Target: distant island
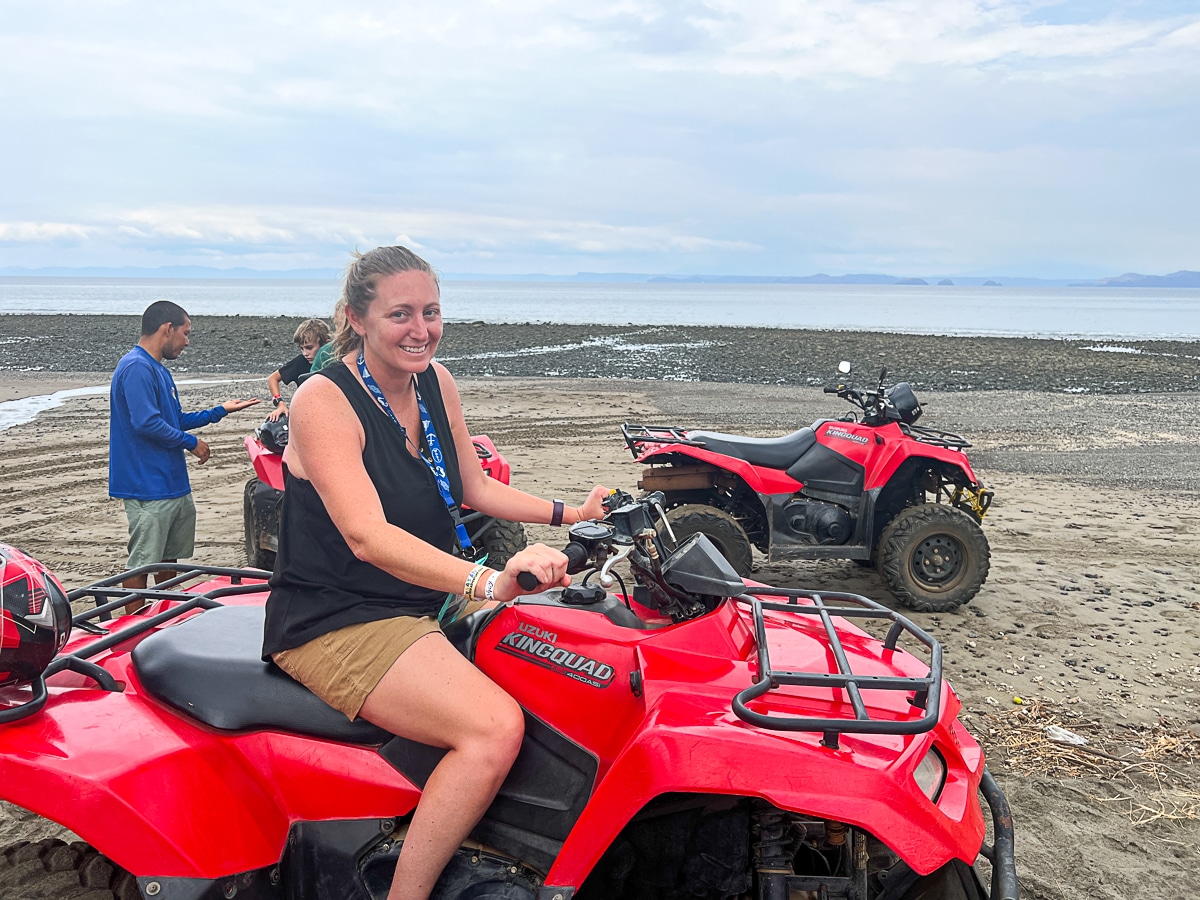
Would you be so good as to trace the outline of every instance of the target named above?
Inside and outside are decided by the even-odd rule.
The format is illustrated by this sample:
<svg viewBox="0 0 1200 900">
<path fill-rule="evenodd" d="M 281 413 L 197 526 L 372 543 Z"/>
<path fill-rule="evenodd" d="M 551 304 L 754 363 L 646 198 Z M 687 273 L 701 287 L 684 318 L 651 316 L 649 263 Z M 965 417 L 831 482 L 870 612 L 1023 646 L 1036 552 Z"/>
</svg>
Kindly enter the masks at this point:
<svg viewBox="0 0 1200 900">
<path fill-rule="evenodd" d="M 900 276 L 876 273 L 855 273 L 840 275 L 821 273 L 800 276 L 734 275 L 674 275 L 616 272 L 611 273 L 579 272 L 573 275 L 470 273 L 441 273 L 442 281 L 690 284 L 731 284 L 882 285 L 928 285 L 932 282 L 944 286 L 1200 288 L 1200 271 L 1181 270 L 1167 275 L 1148 275 L 1129 273 L 1095 280 L 1051 279 L 1017 276 L 975 276 L 953 275 Z M 278 270 L 261 270 L 242 267 L 225 269 L 205 266 L 122 267 L 36 267 L 0 266 L 0 278 L 70 278 L 113 279 L 243 279 L 341 280 L 344 271 L 336 268 L 313 268 Z"/>
<path fill-rule="evenodd" d="M 1124 287 L 1147 288 L 1161 287 L 1176 288 L 1200 288 L 1200 271 L 1181 270 L 1164 276 L 1146 275 L 1135 273 L 1128 273 L 1095 281 L 1074 283 L 1069 286 L 1092 287 Z"/>
</svg>

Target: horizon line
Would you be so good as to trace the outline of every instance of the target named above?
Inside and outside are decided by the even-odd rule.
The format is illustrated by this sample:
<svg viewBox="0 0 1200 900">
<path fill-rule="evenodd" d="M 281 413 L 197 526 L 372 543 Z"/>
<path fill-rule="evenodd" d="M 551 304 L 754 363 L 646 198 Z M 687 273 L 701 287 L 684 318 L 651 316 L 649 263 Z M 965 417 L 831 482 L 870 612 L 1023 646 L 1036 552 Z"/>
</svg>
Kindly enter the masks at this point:
<svg viewBox="0 0 1200 900">
<path fill-rule="evenodd" d="M 439 272 L 439 278 L 446 281 L 570 282 L 617 282 L 767 284 L 808 283 L 825 284 L 893 284 L 906 281 L 917 284 L 928 279 L 961 280 L 964 286 L 974 286 L 999 279 L 1024 282 L 1024 286 L 1107 286 L 1105 282 L 1135 278 L 1156 281 L 1178 277 L 1189 282 L 1188 286 L 1200 286 L 1200 272 L 1181 269 L 1167 275 L 1148 275 L 1132 272 L 1098 278 L 1075 277 L 1053 278 L 1012 274 L 977 275 L 942 273 L 919 275 L 895 275 L 877 272 L 859 272 L 831 275 L 823 272 L 806 275 L 762 275 L 693 273 L 577 272 L 573 274 L 457 272 Z M 286 269 L 225 268 L 199 265 L 167 265 L 158 267 L 135 266 L 98 266 L 0 267 L 0 278 L 154 278 L 175 279 L 190 278 L 220 280 L 271 278 L 302 280 L 340 280 L 342 269 L 330 267 L 302 267 Z"/>
</svg>

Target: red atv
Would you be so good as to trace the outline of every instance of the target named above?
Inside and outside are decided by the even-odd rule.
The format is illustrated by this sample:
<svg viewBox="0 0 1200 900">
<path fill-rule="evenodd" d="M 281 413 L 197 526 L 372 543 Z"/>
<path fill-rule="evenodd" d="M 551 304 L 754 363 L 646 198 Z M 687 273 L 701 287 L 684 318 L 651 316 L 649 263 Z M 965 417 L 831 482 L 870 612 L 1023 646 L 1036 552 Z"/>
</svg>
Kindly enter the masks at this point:
<svg viewBox="0 0 1200 900">
<path fill-rule="evenodd" d="M 896 612 L 856 595 L 778 589 L 744 583 L 703 535 L 684 541 L 672 553 L 658 536 L 659 496 L 638 500 L 617 492 L 606 520 L 573 525 L 567 552 L 578 583 L 476 613 L 446 629 L 450 642 L 521 703 L 526 715 L 524 747 L 494 803 L 440 878 L 433 896 L 447 900 L 608 900 L 651 898 L 893 900 L 1013 900 L 1018 897 L 1011 816 L 976 742 L 957 719 L 961 703 L 942 677 L 941 645 Z M 362 720 L 352 723 L 261 657 L 265 588 L 260 573 L 197 567 L 152 590 L 123 590 L 125 572 L 69 594 L 99 606 L 74 618 L 54 577 L 29 558 L 4 547 L 6 563 L 0 690 L 0 798 L 59 823 L 79 836 L 77 844 L 51 840 L 0 849 L 0 893 L 9 900 L 219 900 L 383 900 L 421 788 L 444 751 L 391 735 Z M 991 861 L 990 891 L 983 887 L 973 866 L 981 854 Z M 136 615 L 106 618 L 134 598 L 147 603 Z M 613 567 L 623 560 L 634 580 L 631 594 Z M 990 809 L 994 843 L 988 845 L 980 791 Z M 887 631 L 881 640 L 854 623 Z"/>
<path fill-rule="evenodd" d="M 273 570 L 279 543 L 279 515 L 285 487 L 282 457 L 288 438 L 288 424 L 285 416 L 276 421 L 268 420 L 244 441 L 256 474 L 245 486 L 243 504 L 247 564 L 268 571 Z M 502 569 L 509 559 L 527 545 L 523 524 L 492 517 L 464 508 L 462 519 L 473 545 L 485 554 L 489 565 Z M 478 461 L 489 476 L 507 485 L 510 479 L 510 465 L 486 434 L 472 437 Z"/>
<path fill-rule="evenodd" d="M 750 573 L 754 546 L 772 562 L 795 559 L 851 559 L 877 568 L 888 589 L 905 605 L 920 611 L 950 611 L 974 598 L 988 575 L 991 550 L 980 526 L 994 496 L 975 475 L 964 451 L 971 443 L 955 434 L 915 425 L 923 410 L 905 381 L 884 390 L 885 367 L 875 388 L 861 389 L 845 382 L 824 389 L 853 403 L 860 411 L 835 420 L 822 420 L 780 438 L 759 439 L 683 428 L 624 424 L 622 431 L 635 461 L 649 464 L 638 486 L 665 494 L 669 520 L 680 538 L 704 532 L 742 576 Z M 838 366 L 843 378 L 852 372 L 849 362 Z"/>
</svg>

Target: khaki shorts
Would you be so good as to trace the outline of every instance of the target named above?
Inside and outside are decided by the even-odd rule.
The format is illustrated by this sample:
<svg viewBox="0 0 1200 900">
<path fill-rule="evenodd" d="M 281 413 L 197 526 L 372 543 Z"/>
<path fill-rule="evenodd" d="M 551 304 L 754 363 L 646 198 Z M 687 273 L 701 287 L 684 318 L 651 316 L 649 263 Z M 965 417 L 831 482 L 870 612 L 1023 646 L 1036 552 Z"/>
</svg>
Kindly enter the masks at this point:
<svg viewBox="0 0 1200 900">
<path fill-rule="evenodd" d="M 165 561 L 186 559 L 193 555 L 197 513 L 190 493 L 181 497 L 161 500 L 147 500 L 125 499 L 124 504 L 129 525 L 128 564 L 130 569 Z"/>
<path fill-rule="evenodd" d="M 441 630 L 436 618 L 399 616 L 345 627 L 322 635 L 296 648 L 275 653 L 271 657 L 277 665 L 327 703 L 352 720 L 356 719 L 368 696 L 403 652 L 422 637 Z M 465 606 L 459 617 L 475 612 L 486 605 L 486 601 L 472 601 Z"/>
</svg>

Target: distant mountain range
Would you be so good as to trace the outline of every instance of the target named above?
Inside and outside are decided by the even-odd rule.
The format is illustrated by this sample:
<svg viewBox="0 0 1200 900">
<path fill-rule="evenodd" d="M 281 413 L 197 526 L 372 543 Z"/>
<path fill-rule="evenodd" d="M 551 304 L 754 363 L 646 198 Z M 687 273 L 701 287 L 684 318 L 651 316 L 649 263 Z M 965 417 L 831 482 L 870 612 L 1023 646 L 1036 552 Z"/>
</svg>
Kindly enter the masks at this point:
<svg viewBox="0 0 1200 900">
<path fill-rule="evenodd" d="M 227 269 L 202 266 L 120 267 L 54 267 L 32 268 L 9 266 L 0 268 L 0 277 L 38 277 L 148 279 L 286 279 L 317 280 L 340 279 L 344 274 L 343 270 L 328 268 L 277 270 L 261 270 L 242 267 Z"/>
<path fill-rule="evenodd" d="M 1146 275 L 1135 273 L 1128 273 L 1095 281 L 1075 283 L 1071 286 L 1128 287 L 1148 288 L 1157 287 L 1182 288 L 1195 288 L 1200 287 L 1200 271 L 1181 270 L 1164 276 Z"/>
<path fill-rule="evenodd" d="M 920 277 L 867 273 L 840 275 L 817 274 L 801 276 L 705 275 L 660 275 L 641 273 L 597 273 L 581 272 L 574 275 L 457 273 L 442 273 L 444 281 L 569 282 L 579 283 L 750 284 L 943 285 L 978 286 L 1042 286 L 1168 288 L 1200 288 L 1200 271 L 1181 270 L 1162 276 L 1131 273 L 1096 280 L 1048 279 L 1014 276 L 988 276 L 931 275 Z M 242 267 L 227 269 L 199 266 L 127 267 L 56 267 L 34 268 L 10 266 L 0 268 L 0 277 L 154 279 L 267 279 L 340 280 L 344 271 L 334 268 L 315 268 L 280 270 L 261 270 Z"/>
</svg>

